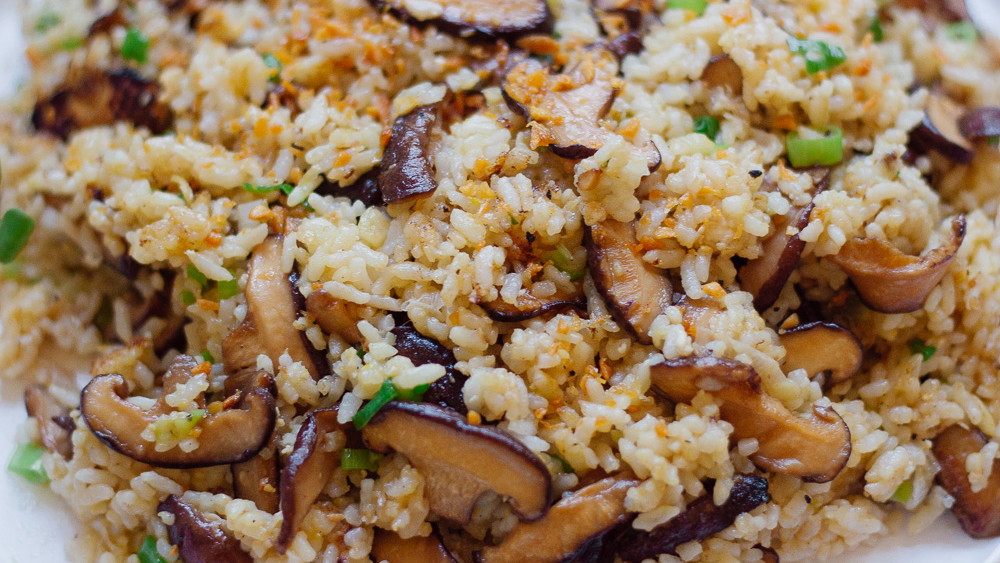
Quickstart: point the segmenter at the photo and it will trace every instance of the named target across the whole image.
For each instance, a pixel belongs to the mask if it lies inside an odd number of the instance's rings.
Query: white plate
[[[0,509],[4,510],[0,524],[0,562],[46,563],[66,560],[65,544],[75,533],[77,524],[64,503],[46,488],[29,484],[4,469],[15,446],[15,430],[25,419],[20,386],[2,383],[0,389],[0,493]],[[953,516],[946,514],[918,537],[896,536],[884,538],[874,548],[851,552],[837,560],[867,563],[1000,563],[1000,540],[972,540],[962,532]],[[13,92],[24,76],[23,45],[15,3],[19,0],[0,0],[0,96],[6,96]],[[1000,30],[1000,3],[996,0],[968,0],[975,17],[995,30]]]

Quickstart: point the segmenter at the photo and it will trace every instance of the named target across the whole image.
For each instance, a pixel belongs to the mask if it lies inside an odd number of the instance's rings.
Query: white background
[[[0,390],[0,505],[0,562],[46,563],[66,560],[65,541],[74,535],[76,523],[61,500],[45,488],[31,485],[4,469],[14,448],[16,428],[25,420],[20,387],[4,381]],[[916,537],[897,536],[884,539],[877,546],[878,550],[866,550],[862,553],[850,553],[836,559],[864,563],[1000,563],[999,540],[970,540],[960,529],[952,515],[946,514],[928,530]],[[14,7],[20,0],[0,0],[0,96],[9,95],[22,80],[25,67],[19,20]],[[980,26],[1000,31],[1000,0],[967,0]]]

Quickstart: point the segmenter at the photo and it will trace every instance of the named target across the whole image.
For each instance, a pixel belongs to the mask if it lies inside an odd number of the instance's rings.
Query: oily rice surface
[[[331,369],[318,380],[288,354],[257,360],[276,379],[278,418],[276,455],[287,457],[308,410],[338,405],[343,423],[390,378],[411,387],[436,380],[445,370],[398,355],[392,330],[404,312],[416,329],[454,352],[471,421],[498,425],[540,456],[552,474],[556,492],[570,491],[599,472],[630,471],[639,480],[624,500],[636,530],[650,530],[677,515],[714,480],[715,502],[723,502],[737,473],[765,474],[772,499],[705,541],[685,543],[659,561],[759,561],[770,546],[787,562],[833,557],[888,533],[918,533],[955,502],[937,483],[930,440],[953,422],[979,428],[990,442],[966,464],[972,486],[986,484],[998,452],[1000,325],[1000,153],[983,144],[968,164],[957,165],[938,154],[908,155],[910,134],[922,119],[932,88],[969,107],[1000,105],[998,50],[988,39],[965,39],[928,15],[872,0],[710,2],[702,15],[654,1],[640,51],[621,60],[619,94],[599,125],[610,133],[596,154],[577,161],[559,158],[502,96],[495,62],[506,58],[506,45],[461,39],[430,26],[410,25],[362,0],[208,2],[194,16],[178,3],[139,0],[122,9],[125,22],[94,33],[92,24],[116,8],[113,2],[34,2],[24,15],[32,77],[0,113],[1,208],[21,208],[38,222],[27,248],[0,277],[0,375],[5,382],[45,383],[76,421],[71,460],[50,452],[43,459],[51,484],[83,526],[66,553],[78,561],[130,561],[150,534],[168,562],[180,557],[166,536],[171,517],[156,506],[175,494],[224,528],[257,561],[369,561],[375,527],[412,538],[433,531],[423,475],[398,453],[381,458],[376,472],[335,469],[283,556],[274,547],[283,519],[234,496],[229,467],[177,470],[151,467],[114,452],[97,439],[79,417],[76,376],[121,373],[136,396],[160,397],[162,373],[177,353],[200,355],[210,364],[166,400],[178,412],[190,410],[199,394],[223,390],[222,342],[248,315],[245,290],[250,253],[280,226],[282,269],[297,272],[302,295],[322,290],[349,306],[362,345],[325,331],[307,314],[294,323]],[[839,477],[823,485],[759,471],[749,459],[760,445],[754,438],[731,442],[732,429],[709,392],[674,406],[650,392],[650,365],[693,355],[712,355],[750,364],[760,376],[763,390],[796,414],[831,406],[850,428],[852,453]],[[675,281],[673,290],[691,300],[710,300],[716,313],[698,320],[672,305],[653,321],[646,346],[616,323],[586,270],[585,227],[608,219],[632,221],[643,260]],[[966,237],[943,277],[916,312],[884,315],[864,307],[832,256],[857,237],[880,239],[913,256],[939,246],[947,219],[965,214]],[[173,118],[169,131],[158,135],[125,121],[75,130],[64,141],[32,129],[33,106],[85,74],[125,68],[155,83]],[[380,207],[337,195],[379,164],[394,118],[437,102],[446,105],[430,156],[437,189],[426,197]],[[852,330],[866,350],[863,369],[848,381],[825,387],[802,370],[784,371],[779,329],[814,310]],[[806,244],[798,267],[773,306],[759,314],[736,276],[738,265],[758,257],[776,219],[811,202],[815,207],[798,236]],[[554,39],[520,43],[544,59],[571,64],[603,36],[589,1],[553,0]],[[817,194],[813,174],[787,166],[785,136],[791,128],[829,126],[842,130],[845,159],[830,169],[829,186]],[[486,494],[459,535],[468,546],[500,542],[519,521],[502,499]],[[566,308],[518,322],[493,321],[480,304],[581,295],[586,312]],[[843,63],[813,74],[787,44],[789,36],[807,37],[843,47]],[[699,79],[710,59],[725,52],[741,70],[741,92],[709,88]],[[145,61],[120,57],[130,27],[140,30],[149,43]],[[185,318],[181,349],[157,345],[170,315]],[[709,114],[721,124],[715,140],[694,131],[696,119]],[[663,161],[652,173],[636,139],[654,142]],[[325,448],[343,448],[343,432],[325,435]],[[196,436],[158,445],[197,449]],[[156,315],[136,314],[154,297],[162,302]],[[38,441],[37,423],[28,421],[22,438]],[[223,298],[218,288],[234,279],[240,290]],[[881,41],[868,30],[880,13]]]

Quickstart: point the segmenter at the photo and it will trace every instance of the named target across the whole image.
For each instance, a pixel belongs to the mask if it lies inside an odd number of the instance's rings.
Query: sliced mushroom
[[[987,484],[981,490],[973,492],[966,467],[967,455],[980,452],[988,442],[987,438],[979,429],[965,427],[955,424],[945,429],[933,439],[932,451],[941,467],[937,480],[946,491],[956,499],[952,509],[966,533],[973,538],[990,538],[1000,536],[1000,460],[993,460],[992,469]]]
[[[361,344],[363,339],[357,325],[359,321],[358,306],[352,303],[346,302],[333,296],[323,289],[312,292],[305,300],[305,308],[313,317],[322,330],[328,334],[335,334],[341,337],[351,346],[357,346]]]
[[[935,151],[958,163],[968,163],[972,158],[975,150],[971,143],[962,135],[958,123],[963,111],[962,107],[943,94],[931,93],[928,99],[927,109],[923,121],[911,132],[911,139],[916,149],[923,152],[931,150]]]
[[[969,20],[970,18],[965,0],[896,0],[892,5],[902,8],[919,10],[926,15],[943,21],[950,22]]]
[[[391,331],[395,338],[394,346],[400,355],[407,357],[416,366],[428,364],[437,364],[445,367],[445,375],[432,383],[430,387],[423,397],[424,402],[435,404],[452,409],[462,414],[467,412],[462,389],[467,378],[455,368],[457,361],[452,351],[437,341],[420,333],[408,320],[399,319],[397,324]]]
[[[978,107],[966,111],[961,117],[958,122],[958,126],[962,135],[970,139],[980,139],[1000,136],[1000,107]]]
[[[280,510],[278,488],[280,479],[279,456],[276,451],[275,437],[272,437],[271,443],[256,455],[248,460],[230,465],[233,480],[234,498],[241,498],[254,502],[257,508],[266,512],[273,514]]]
[[[433,128],[438,118],[439,107],[435,105],[426,105],[415,108],[408,114],[398,117],[392,125],[390,137],[386,146],[377,179],[377,183],[384,202],[395,203],[429,195],[436,189],[437,184],[434,178],[431,150]]]
[[[504,77],[502,87],[503,96],[512,110],[530,120],[533,139],[539,139],[540,144],[550,146],[553,153],[570,160],[591,157],[615,134],[600,125],[598,121],[607,114],[621,87],[618,76],[619,66],[617,56],[608,49],[593,48],[584,52],[582,60],[563,74],[553,73],[551,68],[536,59],[526,59],[513,66]],[[646,157],[651,171],[660,165],[660,154],[651,140],[638,148]]]
[[[340,430],[344,427],[337,421],[338,409],[334,408],[316,410],[308,414],[298,432],[292,452],[281,474],[281,499],[280,503],[283,520],[280,532],[276,542],[276,548],[280,554],[284,554],[313,503],[322,491],[333,472],[339,465],[340,450],[326,447],[326,434]]]
[[[722,55],[713,56],[705,67],[700,78],[703,84],[709,89],[720,88],[727,90],[734,96],[738,96],[742,95],[743,85],[743,79],[742,70],[729,54],[720,54]]]
[[[487,0],[426,0],[419,2],[408,0],[371,0],[377,6],[385,6],[395,13],[413,22],[433,24],[443,31],[462,37],[499,37],[510,38],[530,33],[547,33],[551,30],[552,18],[547,3],[543,0],[506,0],[502,2]]]
[[[508,303],[501,299],[478,303],[492,320],[503,322],[518,322],[534,318],[552,312],[561,312],[571,309],[586,311],[586,297],[580,296],[557,294],[544,299],[540,299],[523,290],[518,296],[515,304]]]
[[[69,409],[58,404],[46,388],[40,385],[31,385],[24,390],[24,401],[28,416],[36,419],[42,444],[48,451],[56,453],[66,459],[70,459],[73,453],[71,437],[75,424],[69,416]]]
[[[342,186],[326,179],[316,188],[315,193],[336,197],[347,197],[353,200],[360,201],[367,207],[380,206],[385,204],[378,183],[379,167],[375,167],[361,176],[353,183],[346,186]]]
[[[92,38],[100,34],[109,34],[117,27],[124,27],[128,25],[128,21],[124,10],[122,6],[117,6],[109,12],[106,13],[93,22],[88,30],[87,37]]]
[[[301,308],[298,302],[301,298],[291,276],[285,274],[282,267],[282,236],[272,235],[254,249],[249,265],[248,278],[245,291],[247,302],[247,315],[242,323],[222,341],[223,362],[227,373],[232,377],[239,379],[251,376],[257,372],[257,356],[263,353],[269,357],[276,372],[280,356],[287,352],[293,361],[301,362],[316,380],[326,373],[326,362],[318,362],[304,334],[293,326],[299,315]]]
[[[403,454],[424,477],[426,496],[432,512],[441,517],[462,524],[469,522],[474,505],[482,494],[491,491],[509,500],[514,513],[522,520],[533,520],[542,517],[548,508],[551,491],[551,477],[543,462],[532,452],[510,435],[498,428],[471,424],[462,416],[449,409],[425,403],[406,403],[394,401],[384,406],[362,430],[362,438],[369,448],[384,453],[393,450]]]
[[[652,344],[652,339],[649,333],[653,320],[672,304],[672,284],[663,272],[643,261],[632,224],[608,220],[587,228],[584,243],[587,248],[588,265],[595,285],[614,319],[640,342],[644,344]]]
[[[458,563],[457,560],[445,546],[436,531],[430,535],[423,537],[418,536],[404,539],[394,532],[376,528],[371,551],[374,561],[387,561],[393,563]]]
[[[625,497],[628,490],[640,483],[636,480],[607,477],[562,498],[540,519],[533,522],[517,524],[500,545],[487,547],[476,554],[475,561],[479,563],[560,563],[580,560],[585,554],[600,553],[608,536],[632,519],[625,507]]]
[[[737,439],[754,438],[758,440],[758,450],[749,457],[757,466],[765,470],[794,476],[809,482],[826,483],[837,476],[846,464],[851,452],[851,435],[846,423],[832,408],[814,405],[810,416],[800,417],[791,412],[779,401],[763,392],[759,376],[751,366],[731,360],[709,356],[667,360],[650,368],[651,384],[673,402],[689,403],[699,391],[703,390],[711,394],[719,404],[721,418],[733,425],[733,436]]]
[[[915,311],[921,307],[929,294],[944,276],[964,239],[966,228],[965,215],[959,215],[952,220],[949,236],[940,246],[920,257],[904,254],[887,242],[877,239],[852,239],[845,244],[837,255],[829,257],[847,273],[864,304],[871,309],[883,313],[905,313]]]
[[[715,506],[712,493],[706,493],[689,504],[684,512],[647,532],[631,530],[619,542],[619,550],[617,554],[623,561],[637,563],[646,559],[655,559],[661,554],[669,554],[676,555],[676,548],[682,544],[692,541],[701,541],[731,526],[739,515],[750,511],[770,501],[767,479],[759,476],[746,474],[737,474],[727,499],[723,504]]]
[[[805,369],[811,378],[821,373],[828,373],[827,384],[832,385],[850,379],[860,370],[863,358],[863,350],[861,344],[851,331],[837,324],[818,321],[797,326],[779,335],[780,342],[787,352],[782,367],[786,373],[798,369]]]
[[[595,18],[601,27],[605,35],[609,38],[608,46],[620,59],[628,54],[640,52],[642,45],[642,35],[657,19],[654,3],[650,0],[591,0],[591,5],[594,11]]]
[[[218,522],[211,522],[200,512],[174,495],[169,495],[157,508],[157,512],[167,512],[173,515],[173,523],[168,525],[168,533],[171,543],[178,547],[180,557],[187,563],[250,563],[254,560],[242,548],[239,541],[234,538]]]
[[[168,105],[158,100],[160,89],[158,83],[146,80],[130,69],[121,69],[112,71],[89,71],[71,84],[66,85],[54,95],[37,103],[32,116],[32,123],[37,130],[51,133],[65,140],[72,132],[83,128],[113,124],[120,120],[130,121],[137,127],[147,127],[154,134],[162,133],[171,127],[173,116]]]
[[[128,388],[124,378],[117,374],[103,374],[92,379],[82,391],[80,408],[83,419],[97,438],[110,448],[135,460],[158,467],[177,468],[195,468],[234,463],[250,459],[265,446],[275,425],[274,399],[267,391],[257,388],[250,389],[228,399],[224,404],[229,407],[215,414],[209,414],[199,424],[199,447],[187,453],[178,447],[165,451],[156,451],[154,443],[143,440],[140,436],[144,429],[157,420],[156,410],[146,411],[127,400]]]
[[[763,563],[780,563],[780,558],[778,553],[774,549],[757,544],[754,547],[762,552],[762,559],[761,559]]]

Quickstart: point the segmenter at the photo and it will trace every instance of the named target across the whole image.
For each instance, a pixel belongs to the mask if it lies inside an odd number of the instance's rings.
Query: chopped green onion
[[[249,183],[244,183],[242,187],[247,191],[256,194],[263,194],[275,191],[280,191],[289,196],[294,189],[292,184],[285,183],[269,186],[256,185]]]
[[[238,280],[234,278],[235,279],[224,281],[217,281],[217,288],[219,299],[227,299],[239,294],[239,284]]]
[[[694,132],[703,134],[714,142],[719,132],[720,126],[718,120],[711,116],[703,116],[694,120]]]
[[[398,396],[398,390],[391,380],[385,380],[376,394],[368,403],[363,406],[353,418],[353,425],[359,430],[368,424],[372,417],[384,406]]]
[[[153,430],[157,441],[160,442],[171,440],[182,440],[188,437],[196,425],[205,417],[206,413],[205,409],[196,409],[188,413],[183,413],[184,417],[163,417],[153,423]]]
[[[892,495],[891,500],[901,503],[905,503],[909,501],[912,495],[913,487],[912,481],[906,480],[900,484]]]
[[[14,452],[7,466],[8,470],[19,475],[31,483],[39,485],[43,485],[49,482],[49,478],[44,468],[42,461],[42,455],[45,451],[43,447],[30,443],[20,444]]]
[[[570,474],[575,472],[573,467],[566,459],[561,456],[557,454],[546,452],[546,456],[547,455],[560,465],[562,472]]]
[[[937,348],[933,346],[927,345],[925,341],[919,338],[915,338],[907,342],[912,354],[921,354],[924,361],[927,361],[933,357],[937,350]]]
[[[145,538],[137,554],[140,563],[168,563],[159,553],[156,547],[156,541],[155,537],[150,535]]]
[[[550,260],[557,269],[569,275],[571,281],[576,281],[582,278],[585,272],[574,268],[572,255],[563,245],[559,245],[550,256]]]
[[[200,355],[203,359],[205,361],[213,364],[215,363],[215,359],[213,355],[206,349],[201,352]]]
[[[193,265],[188,265],[186,271],[188,277],[196,282],[203,287],[207,285],[208,281],[207,276],[201,272]]]
[[[378,466],[378,461],[384,456],[367,449],[356,449],[346,448],[341,451],[341,468],[348,470],[362,469],[373,472],[377,470]]]
[[[841,47],[823,42],[818,40],[800,39],[790,36],[787,40],[787,45],[792,52],[803,55],[806,61],[806,71],[811,74],[831,69],[843,63],[847,58],[845,53]]]
[[[519,224],[519,222],[512,213],[508,213],[511,223],[512,226],[515,226]]]
[[[703,14],[708,4],[707,0],[669,0],[668,7],[672,9],[684,9],[694,12],[699,16]]]
[[[843,135],[841,129],[835,126],[829,126],[822,137],[811,139],[802,138],[797,131],[789,133],[786,138],[786,144],[789,160],[794,167],[803,167],[815,165],[822,165],[826,166],[839,163],[843,158]]]
[[[978,32],[972,23],[968,21],[961,21],[949,24],[945,28],[945,33],[946,37],[952,40],[970,43],[974,43],[978,37]]]
[[[280,75],[282,68],[282,64],[272,53],[268,53],[262,56],[263,61],[266,66],[275,70],[269,80],[274,83],[280,82]]]
[[[41,33],[47,31],[52,28],[61,23],[61,17],[57,14],[49,12],[41,15],[36,22],[35,29],[36,31]]]
[[[59,45],[59,49],[66,51],[72,51],[78,49],[84,45],[84,40],[79,37],[71,37],[62,41]]]
[[[364,349],[359,347],[355,349],[357,354],[358,358],[363,360],[364,356],[365,356],[366,352]]]
[[[127,60],[132,60],[142,64],[146,63],[148,59],[149,39],[142,31],[135,27],[130,27],[127,31],[120,50],[122,57]]]
[[[420,402],[422,399],[424,394],[429,390],[431,384],[422,384],[410,389],[397,388],[398,399],[409,402]]]
[[[880,21],[878,17],[874,18],[869,26],[868,31],[871,32],[874,42],[882,42],[884,39],[884,32]]]
[[[0,263],[6,264],[12,262],[25,247],[35,227],[35,220],[20,209],[12,208],[7,211],[0,220]]]
[[[187,290],[183,290],[180,294],[180,298],[184,304],[189,306],[194,304],[197,299],[191,291]]]

